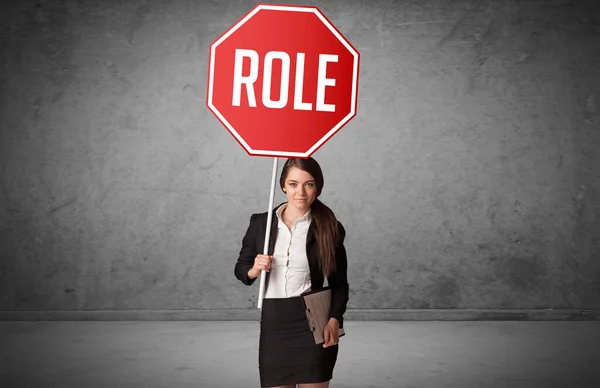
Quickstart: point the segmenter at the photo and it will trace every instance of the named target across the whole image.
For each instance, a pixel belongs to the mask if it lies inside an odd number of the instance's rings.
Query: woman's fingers
[[[258,270],[263,271],[261,270],[269,271],[271,267],[270,263],[271,263],[273,256],[267,255],[257,255],[256,260],[255,258],[255,263],[254,267]]]
[[[262,263],[267,270],[271,268],[271,265],[270,265],[272,258],[272,256],[261,255],[261,259]]]
[[[331,328],[329,326],[325,326],[324,331],[324,342],[323,347],[326,348],[337,344],[339,340],[336,331],[335,331]]]
[[[324,342],[323,347],[325,348],[329,346],[329,342],[330,336],[329,328],[327,327],[325,327],[324,330]]]

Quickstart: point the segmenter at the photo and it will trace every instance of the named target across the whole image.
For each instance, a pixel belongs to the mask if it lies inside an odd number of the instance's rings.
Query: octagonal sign
[[[309,157],[356,115],[359,61],[359,54],[317,7],[259,4],[215,41],[210,47],[207,106],[250,155],[289,157]]]

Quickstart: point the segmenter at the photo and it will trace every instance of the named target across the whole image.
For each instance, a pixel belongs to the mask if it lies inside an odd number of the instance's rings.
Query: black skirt
[[[339,346],[335,345],[327,348],[315,344],[312,332],[310,331],[301,296],[288,298],[272,299],[264,298],[261,312],[259,354],[259,367],[261,387],[270,387],[284,385],[325,382],[331,380],[337,358]]]

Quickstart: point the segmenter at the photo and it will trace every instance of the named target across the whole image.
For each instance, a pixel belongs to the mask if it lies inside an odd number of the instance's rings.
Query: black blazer
[[[251,214],[250,222],[242,242],[242,247],[234,271],[236,278],[250,287],[258,278],[248,279],[248,271],[253,267],[256,256],[263,253],[267,220],[267,212]],[[339,322],[339,326],[343,328],[343,318],[349,298],[349,285],[347,279],[347,257],[344,245],[345,230],[342,224],[338,221],[339,241],[336,247],[336,270],[327,278],[329,287],[331,287],[332,297],[330,312],[330,317],[336,318]],[[315,225],[314,221],[309,225],[306,244],[306,250],[309,263],[312,290],[323,289],[324,277],[318,266],[317,251],[318,250],[315,237]],[[273,209],[268,251],[268,255],[273,255],[278,229],[278,220],[276,210],[286,202],[284,202]],[[266,272],[265,282],[268,282],[270,272]]]

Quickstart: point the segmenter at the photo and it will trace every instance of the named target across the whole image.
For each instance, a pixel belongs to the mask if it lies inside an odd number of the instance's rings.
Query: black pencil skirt
[[[261,313],[259,351],[259,367],[261,387],[272,387],[281,385],[325,382],[331,380],[337,358],[339,346],[337,345],[326,348],[321,345],[316,345],[310,329],[301,297],[290,297],[292,298],[270,299],[264,298]]]

